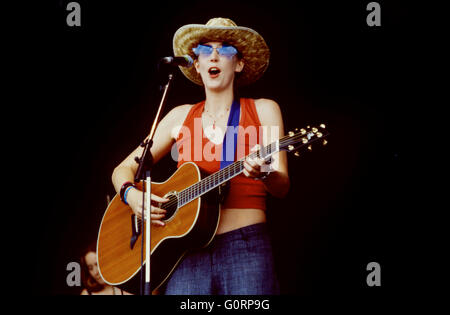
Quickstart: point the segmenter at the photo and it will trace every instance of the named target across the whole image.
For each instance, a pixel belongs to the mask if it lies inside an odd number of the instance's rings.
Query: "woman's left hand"
[[[264,169],[263,165],[269,167],[265,160],[262,158],[253,158],[253,159],[247,156],[243,164],[244,168],[243,172],[245,176],[255,179],[259,179],[264,176],[267,175],[267,171],[263,171]],[[251,150],[251,152],[255,152],[255,151],[259,150],[260,146],[256,144]]]

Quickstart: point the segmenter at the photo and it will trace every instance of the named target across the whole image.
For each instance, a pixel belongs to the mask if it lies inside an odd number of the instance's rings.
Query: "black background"
[[[66,21],[68,0],[43,3],[25,31],[26,37],[17,37],[25,49],[19,55],[26,74],[21,78],[22,92],[17,95],[21,126],[27,126],[28,143],[25,158],[33,177],[31,198],[19,199],[18,204],[30,199],[34,205],[27,217],[27,252],[33,259],[23,270],[34,294],[79,294],[80,288],[66,286],[67,263],[79,260],[80,252],[95,239],[106,204],[106,195],[115,196],[111,175],[114,167],[132,151],[148,133],[160,98],[159,85],[165,77],[155,69],[159,58],[172,55],[172,36],[180,26],[192,23],[205,23],[212,17],[229,17],[239,25],[251,27],[263,36],[271,50],[269,69],[257,83],[239,90],[241,96],[273,99],[280,104],[287,131],[310,124],[325,123],[331,135],[327,146],[300,157],[289,156],[290,194],[282,201],[270,197],[268,215],[282,293],[299,295],[397,292],[408,289],[409,273],[407,263],[412,256],[412,229],[408,222],[414,212],[410,206],[414,201],[409,192],[411,173],[405,142],[418,88],[413,63],[419,47],[411,6],[381,0],[381,27],[369,27],[366,22],[368,1],[310,1],[301,3],[282,1],[267,2],[253,1],[197,1],[160,3],[121,1],[81,1],[81,27],[68,27]],[[204,92],[177,71],[166,112],[173,106],[201,101]],[[366,265],[373,260],[381,265],[381,288],[369,288],[366,283]],[[165,180],[176,168],[169,156],[154,169],[153,180]]]

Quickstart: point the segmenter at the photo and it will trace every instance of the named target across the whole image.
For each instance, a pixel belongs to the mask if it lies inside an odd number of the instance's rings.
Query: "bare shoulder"
[[[189,112],[194,105],[190,104],[186,104],[184,105],[180,105],[175,107],[168,113],[164,119],[166,122],[164,127],[171,132],[170,133],[171,138],[175,139],[176,140],[178,136],[179,131],[185,120]]]
[[[260,120],[262,125],[268,125],[279,124],[282,119],[280,107],[277,102],[270,99],[260,98],[262,99],[255,99],[255,106]]]
[[[183,113],[187,115],[187,114],[189,111],[194,105],[190,104],[183,104],[185,105],[180,105],[175,107],[170,111],[174,113],[180,115],[178,114],[183,114]]]
[[[167,127],[174,126],[183,122],[187,115],[189,111],[192,107],[194,105],[185,104],[187,105],[181,105],[177,106],[170,110],[162,120],[161,122],[166,126],[163,127]]]
[[[175,107],[168,113],[166,117],[172,122],[176,124],[183,123],[190,110],[194,105],[190,104],[186,104],[184,105],[180,105]]]
[[[255,105],[257,107],[279,107],[278,103],[273,100],[265,98],[254,99]]]

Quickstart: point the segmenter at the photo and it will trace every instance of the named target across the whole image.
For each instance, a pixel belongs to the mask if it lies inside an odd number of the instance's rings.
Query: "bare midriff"
[[[221,234],[250,225],[259,223],[266,222],[266,215],[264,210],[248,208],[244,209],[238,208],[227,208],[220,210],[220,219],[218,227],[216,234]]]

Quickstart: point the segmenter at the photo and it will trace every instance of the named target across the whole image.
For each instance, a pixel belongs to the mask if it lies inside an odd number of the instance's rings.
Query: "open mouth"
[[[211,67],[210,69],[209,67],[208,73],[209,73],[211,77],[216,77],[220,74],[221,70],[219,68],[215,67]]]

